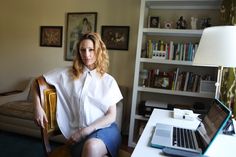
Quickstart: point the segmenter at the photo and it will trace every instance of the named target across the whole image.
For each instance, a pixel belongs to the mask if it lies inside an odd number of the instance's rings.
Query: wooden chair
[[[57,97],[55,88],[47,83],[43,76],[41,76],[37,78],[38,88],[41,104],[44,109],[48,119],[48,123],[46,127],[41,129],[42,140],[44,152],[46,157],[70,157],[70,151],[69,146],[65,144],[57,147],[53,149],[50,143],[50,139],[55,136],[61,134],[61,133],[57,125],[56,118],[56,97]],[[119,152],[119,157],[129,157],[130,155],[129,153],[120,149]]]
[[[46,157],[58,157],[56,156],[65,157],[70,157],[70,151],[67,145],[63,145],[55,148],[53,150],[50,142],[50,138],[57,135],[60,135],[61,133],[57,125],[56,119],[55,114],[56,116],[56,91],[54,87],[54,86],[49,85],[45,80],[43,76],[41,76],[37,78],[38,88],[41,104],[43,108],[44,109],[48,119],[48,123],[45,128],[41,128],[41,132],[43,147],[45,154]]]

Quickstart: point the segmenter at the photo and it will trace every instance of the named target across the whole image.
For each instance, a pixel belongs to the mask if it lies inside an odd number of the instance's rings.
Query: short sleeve
[[[120,90],[118,85],[115,79],[113,77],[111,80],[106,82],[107,84],[107,91],[102,102],[103,106],[103,110],[106,111],[107,111],[110,106],[115,104],[119,102],[122,98],[123,100],[123,97]]]

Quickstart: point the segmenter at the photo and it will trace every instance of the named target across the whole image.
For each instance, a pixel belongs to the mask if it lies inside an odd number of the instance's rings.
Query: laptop
[[[203,154],[205,153],[217,135],[221,130],[230,117],[231,115],[231,111],[221,102],[217,99],[214,99],[211,103],[210,107],[208,111],[198,126],[196,130],[192,130],[173,126],[166,124],[157,123],[151,141],[151,145],[152,147],[163,148],[173,148],[179,150],[181,150]]]

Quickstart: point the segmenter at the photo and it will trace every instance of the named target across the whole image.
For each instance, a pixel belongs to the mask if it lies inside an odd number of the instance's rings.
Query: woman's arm
[[[72,135],[69,139],[68,142],[69,144],[73,144],[77,142],[88,135],[97,130],[107,126],[112,123],[115,122],[116,118],[116,104],[115,104],[111,106],[110,106],[104,116],[98,119],[87,127],[83,128],[80,129],[73,134]]]
[[[36,81],[38,80],[35,80],[32,85],[32,88],[31,89],[33,93],[33,97],[34,113],[34,120],[37,125],[42,127],[44,128],[48,122],[46,115],[44,111],[40,102],[39,94],[38,89],[38,85]]]
[[[89,127],[93,128],[95,130],[105,127],[110,124],[114,122],[115,122],[116,118],[116,104],[113,105],[109,107],[107,112],[105,114],[105,116],[104,116],[92,123]]]

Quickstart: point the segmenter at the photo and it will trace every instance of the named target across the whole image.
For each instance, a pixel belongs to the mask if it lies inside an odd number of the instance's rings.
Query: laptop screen
[[[197,130],[198,134],[199,133],[201,141],[200,143],[202,144],[201,147],[204,153],[208,147],[208,146],[214,139],[214,138],[223,127],[224,125],[227,121],[231,114],[230,110],[223,105],[219,100],[215,99],[212,103],[210,108],[206,115],[204,117],[202,121],[198,127]]]

